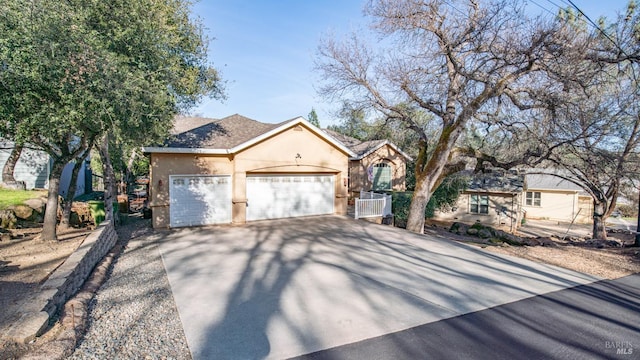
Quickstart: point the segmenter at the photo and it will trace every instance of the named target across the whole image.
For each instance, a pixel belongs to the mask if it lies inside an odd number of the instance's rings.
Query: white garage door
[[[316,215],[334,214],[334,175],[276,175],[266,176],[247,176],[247,221],[256,220],[281,218]]]
[[[170,177],[170,226],[175,227],[204,225],[211,224],[230,223],[232,211],[231,192],[231,176],[176,175]]]

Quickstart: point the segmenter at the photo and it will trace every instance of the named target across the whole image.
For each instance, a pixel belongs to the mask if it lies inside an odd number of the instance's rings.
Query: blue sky
[[[209,57],[227,82],[227,101],[205,100],[197,107],[192,110],[192,114],[214,118],[220,118],[237,113],[262,122],[275,123],[299,116],[307,117],[312,107],[316,109],[322,127],[338,122],[332,113],[338,105],[328,103],[318,96],[315,88],[320,79],[313,69],[313,63],[317,46],[321,38],[329,34],[340,36],[367,26],[367,21],[361,13],[366,0],[202,0],[193,6],[193,13],[201,18],[211,40],[209,46]],[[612,18],[616,11],[626,8],[627,0],[573,0],[594,22],[601,14]],[[527,5],[534,11],[542,11],[540,5],[550,10],[566,5],[566,0],[534,0]]]

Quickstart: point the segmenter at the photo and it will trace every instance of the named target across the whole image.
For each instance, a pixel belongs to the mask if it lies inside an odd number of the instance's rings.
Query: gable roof
[[[356,155],[341,143],[328,136],[303,118],[299,117],[276,124],[267,124],[239,115],[235,114],[222,119],[188,118],[187,123],[191,125],[203,124],[174,135],[169,138],[162,147],[144,147],[143,151],[147,153],[153,152],[160,153],[190,153],[213,154],[230,154],[235,153],[289,128],[299,125],[303,125],[309,128],[319,136],[351,156]]]
[[[279,126],[281,124],[267,124],[236,114],[217,120],[209,119],[212,121],[178,134],[169,138],[165,145],[171,148],[199,148],[222,149],[230,149],[250,140]]]
[[[374,152],[383,146],[388,145],[408,160],[413,160],[410,156],[404,152],[395,145],[387,140],[376,140],[362,141],[337,132],[329,129],[322,129],[323,131],[342,143],[354,152],[357,156],[352,157],[352,160],[359,160]]]

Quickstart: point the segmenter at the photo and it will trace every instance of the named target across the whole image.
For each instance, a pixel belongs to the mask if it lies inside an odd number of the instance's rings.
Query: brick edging
[[[20,317],[9,329],[5,337],[19,343],[27,343],[33,340],[47,328],[50,318],[60,311],[69,298],[78,292],[97,264],[109,251],[115,244],[117,240],[117,234],[112,224],[103,222],[99,227],[88,235],[83,242],[48,279],[38,290],[36,295],[27,303],[20,308]]]

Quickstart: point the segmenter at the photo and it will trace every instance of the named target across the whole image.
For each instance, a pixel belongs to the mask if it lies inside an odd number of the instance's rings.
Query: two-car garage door
[[[311,175],[291,174],[289,175],[271,175],[247,176],[246,186],[247,206],[246,221],[328,214],[334,214],[334,175]],[[230,223],[232,219],[232,184],[230,176],[175,175],[170,177],[170,227],[177,227],[213,224]]]
[[[263,175],[259,176],[248,176],[246,188],[247,196],[247,221],[305,216],[330,214],[334,214],[334,176],[330,175]]]

